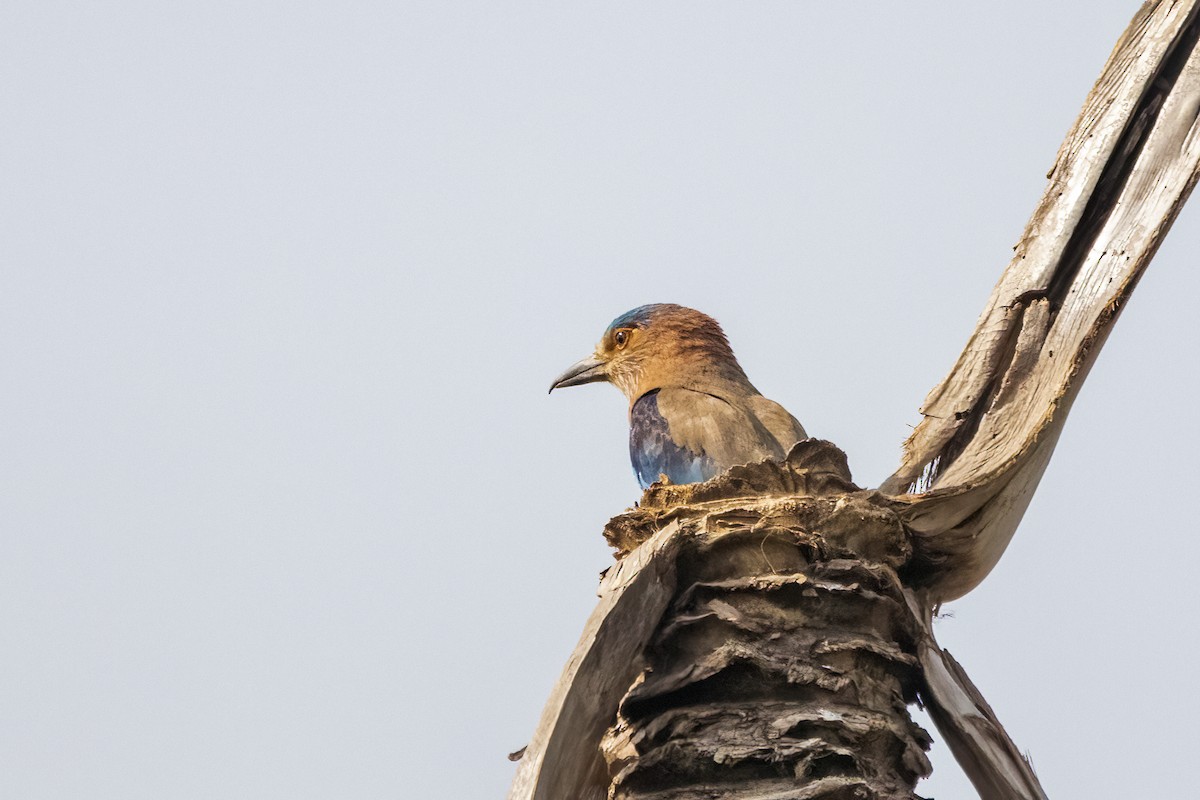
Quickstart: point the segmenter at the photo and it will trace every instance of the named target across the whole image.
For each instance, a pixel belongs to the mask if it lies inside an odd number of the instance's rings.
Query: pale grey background
[[[0,798],[497,798],[513,773],[503,755],[524,743],[594,601],[597,573],[609,563],[600,526],[639,496],[627,462],[623,398],[606,386],[545,395],[551,376],[588,351],[611,317],[642,302],[685,302],[719,317],[758,387],[847,450],[859,482],[874,485],[890,471],[922,397],[952,364],[1040,193],[1058,145],[1136,2],[1127,0],[1004,3],[402,2],[381,3],[6,3],[0,22]],[[967,666],[1057,798],[1180,797],[1197,747],[1196,642],[1197,327],[1199,213],[1188,208],[1131,303],[1080,398],[1026,522],[996,572],[939,627],[941,639]],[[973,797],[945,749],[936,746],[929,796]]]

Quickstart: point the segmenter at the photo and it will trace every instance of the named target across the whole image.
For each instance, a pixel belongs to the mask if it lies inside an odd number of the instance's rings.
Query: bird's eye
[[[614,339],[618,348],[622,348],[627,344],[628,338],[628,331],[624,330],[618,330],[615,334]]]

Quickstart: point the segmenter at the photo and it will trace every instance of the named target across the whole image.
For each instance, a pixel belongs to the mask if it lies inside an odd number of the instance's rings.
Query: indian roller
[[[738,363],[718,321],[698,311],[671,303],[640,306],[616,318],[608,327],[592,355],[571,366],[551,384],[550,390],[606,380],[621,390],[629,400],[629,443],[632,466],[643,490],[663,477],[676,485],[704,481],[735,465],[784,457],[795,442],[808,438],[803,427],[787,410],[757,392]]]

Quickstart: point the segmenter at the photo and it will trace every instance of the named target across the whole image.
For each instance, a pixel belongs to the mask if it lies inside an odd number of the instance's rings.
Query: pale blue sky
[[[750,378],[818,435],[841,444],[859,481],[872,486],[890,472],[924,393],[951,367],[1040,194],[1060,141],[1137,2],[1125,0],[1002,3],[416,2],[394,3],[7,3],[0,16],[0,497],[0,797],[17,800],[217,798],[497,798],[513,775],[504,754],[523,745],[593,603],[598,573],[610,563],[600,528],[639,496],[626,453],[624,399],[603,385],[545,395],[550,378],[589,350],[610,318],[646,301],[687,303],[721,319]],[[938,627],[1057,798],[1183,796],[1186,765],[1200,745],[1194,719],[1197,524],[1188,502],[1198,481],[1197,380],[1200,214],[1188,207],[1140,286],[1082,392],[1040,491],[999,568]],[[946,749],[936,746],[926,796],[972,797]]]

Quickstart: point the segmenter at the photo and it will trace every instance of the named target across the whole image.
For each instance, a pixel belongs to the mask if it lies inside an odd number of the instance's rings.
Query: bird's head
[[[674,386],[703,386],[714,381],[735,382],[747,381],[717,321],[696,310],[673,304],[652,304],[636,308],[616,318],[607,328],[592,354],[571,366],[551,384],[550,390],[606,380],[617,387],[632,401],[649,391]]]

